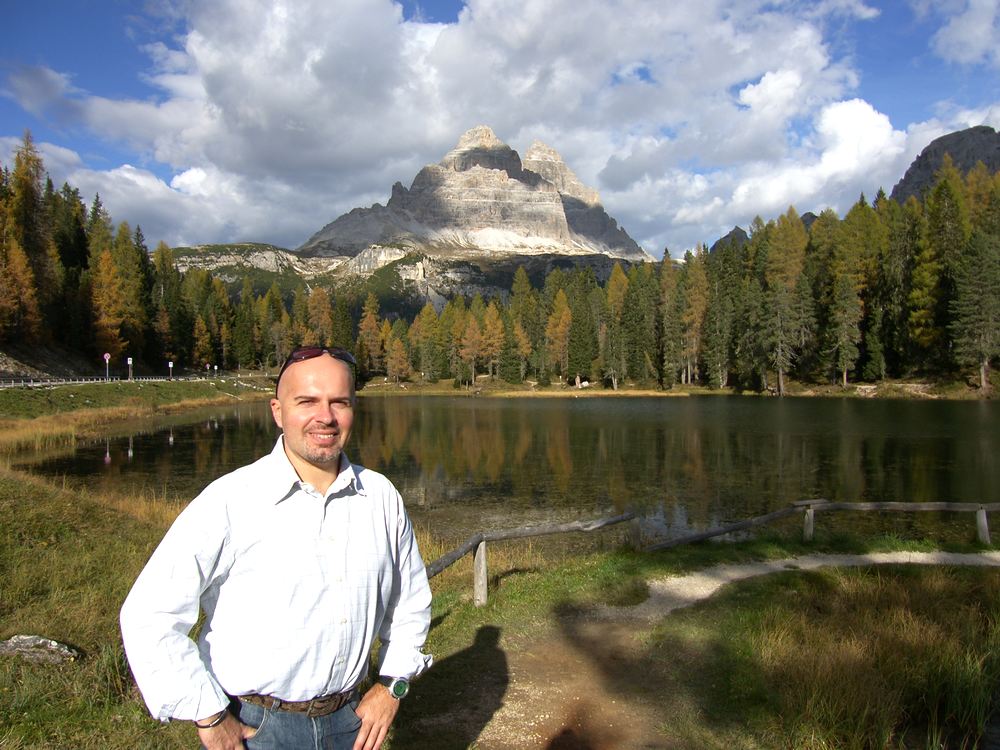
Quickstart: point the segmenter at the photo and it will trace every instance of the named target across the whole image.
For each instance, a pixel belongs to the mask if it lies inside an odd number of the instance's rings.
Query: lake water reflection
[[[483,399],[463,397],[361,398],[349,456],[390,476],[404,496],[416,522],[447,538],[461,538],[481,529],[590,517],[631,509],[647,515],[659,536],[671,536],[766,512],[798,499],[997,502],[1000,403],[729,397],[657,398],[557,398]],[[94,487],[146,492],[187,500],[212,479],[271,450],[276,434],[266,403],[210,410],[191,421],[79,446],[69,455],[37,457],[22,464],[37,472]],[[907,514],[887,521],[900,532],[934,522],[967,539],[974,528],[970,517]]]

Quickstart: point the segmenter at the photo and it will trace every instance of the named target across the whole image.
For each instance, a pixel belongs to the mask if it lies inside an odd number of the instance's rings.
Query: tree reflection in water
[[[393,478],[417,521],[443,536],[463,537],[486,528],[568,520],[630,510],[648,515],[662,534],[675,535],[765,513],[798,499],[989,502],[1000,479],[1000,402],[935,402],[839,399],[727,397],[659,398],[547,398],[495,399],[462,397],[361,398],[349,456]],[[194,422],[174,416],[170,425],[150,426],[132,433],[133,455],[128,459],[128,435],[78,446],[71,454],[23,457],[14,463],[98,489],[128,489],[186,501],[214,478],[271,450],[276,433],[266,403],[215,410]],[[865,522],[855,514],[838,514],[846,524],[878,523],[880,529],[912,534],[953,521],[933,514],[909,514]],[[969,524],[956,521],[966,539]]]

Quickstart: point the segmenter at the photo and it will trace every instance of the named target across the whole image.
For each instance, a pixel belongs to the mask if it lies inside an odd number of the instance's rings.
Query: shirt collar
[[[267,470],[262,489],[266,497],[271,497],[276,505],[287,498],[301,485],[301,480],[286,454],[283,445],[283,435],[279,435],[273,448],[267,459]],[[341,453],[339,474],[326,493],[329,496],[343,493],[353,487],[356,494],[366,495],[357,469],[345,454]]]

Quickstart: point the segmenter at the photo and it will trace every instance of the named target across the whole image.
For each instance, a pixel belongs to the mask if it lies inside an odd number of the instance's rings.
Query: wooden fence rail
[[[474,602],[476,606],[483,606],[487,603],[488,590],[488,571],[486,545],[491,542],[571,532],[588,532],[631,520],[636,516],[630,512],[618,516],[593,520],[491,531],[475,534],[463,544],[442,556],[427,566],[427,576],[432,578],[468,554],[474,554]]]
[[[987,513],[1000,511],[1000,504],[929,502],[916,503],[900,502],[830,502],[822,499],[796,501],[787,507],[743,521],[675,538],[646,547],[645,551],[657,551],[697,542],[767,524],[801,512],[803,513],[803,541],[813,541],[816,512],[853,511],[925,512],[976,512],[977,540],[989,546],[990,540]]]
[[[815,513],[841,511],[934,512],[975,512],[976,518],[977,540],[986,545],[991,544],[987,513],[1000,511],[1000,504],[929,502],[918,503],[896,502],[830,502],[823,499],[795,501],[788,506],[760,516],[664,541],[645,547],[644,551],[659,551],[765,525],[799,513],[803,514],[803,539],[807,542],[814,540]],[[457,548],[443,555],[426,567],[428,576],[432,578],[471,552],[474,557],[474,602],[477,607],[487,603],[488,586],[487,542],[499,541],[571,532],[588,532],[635,519],[635,514],[630,512],[614,517],[585,521],[501,530],[477,533]]]

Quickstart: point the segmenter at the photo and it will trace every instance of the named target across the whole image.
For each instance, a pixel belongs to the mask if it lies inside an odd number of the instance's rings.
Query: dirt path
[[[811,570],[828,566],[859,566],[901,564],[1000,566],[1000,552],[973,554],[896,552],[861,555],[814,555],[757,563],[718,566],[683,576],[649,581],[650,597],[638,607],[606,608],[597,611],[557,613],[558,626],[523,642],[498,642],[506,657],[507,685],[497,700],[499,706],[490,712],[471,747],[481,750],[641,750],[672,747],[661,732],[663,679],[657,681],[643,671],[643,635],[656,621],[672,611],[711,597],[724,585],[764,574],[792,570]]]

